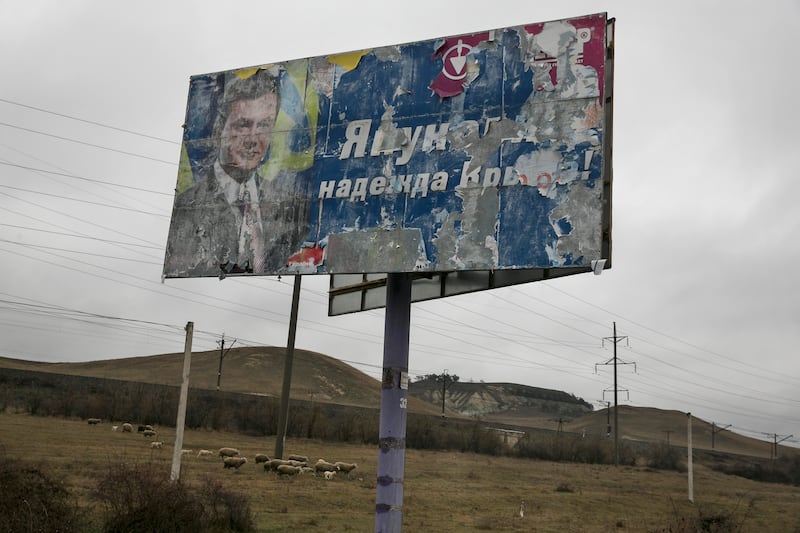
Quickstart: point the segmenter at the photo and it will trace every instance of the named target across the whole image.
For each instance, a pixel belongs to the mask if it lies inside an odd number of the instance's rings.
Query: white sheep
[[[238,449],[230,447],[224,447],[219,449],[218,454],[220,458],[228,457],[232,457],[240,455],[240,453]]]
[[[155,430],[149,429],[147,430],[145,430],[142,432],[144,437],[153,437],[157,435],[157,433]]]
[[[349,477],[350,472],[359,466],[355,463],[335,462],[336,470],[345,473]]]
[[[325,480],[332,480],[334,477],[336,473],[335,471],[326,471],[325,470],[324,475]]]
[[[118,431],[119,427],[118,425],[113,425],[111,428],[111,430],[115,432]]]
[[[191,449],[182,449],[181,451],[181,455],[188,455],[193,453],[193,450]]]
[[[288,454],[287,460],[299,461],[300,462],[308,463],[308,457],[303,455],[290,454],[289,456]]]
[[[213,456],[213,452],[210,450],[202,449],[198,451],[197,457],[204,457]]]
[[[233,468],[238,470],[242,465],[247,463],[247,458],[239,456],[228,456],[230,457],[225,457],[223,461],[223,465],[225,469]]]
[[[256,464],[265,463],[271,460],[270,459],[266,454],[260,454],[260,453],[255,455],[255,462]]]
[[[279,477],[283,475],[287,475],[291,476],[299,474],[301,471],[300,467],[295,467],[287,464],[277,465],[276,471]]]
[[[338,471],[336,465],[328,462],[323,459],[319,459],[314,467],[315,471],[316,472]]]
[[[132,424],[128,423],[124,423],[123,425],[122,423],[122,432],[125,433],[132,433],[133,428]]]
[[[154,449],[162,449],[163,447],[163,441],[154,441],[152,442],[151,443],[151,448]]]

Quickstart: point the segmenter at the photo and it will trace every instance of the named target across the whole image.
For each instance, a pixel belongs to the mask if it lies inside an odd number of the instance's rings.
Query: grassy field
[[[448,452],[407,450],[403,510],[404,532],[454,532],[477,531],[516,532],[609,532],[700,531],[686,526],[700,522],[700,518],[724,520],[741,528],[720,531],[800,532],[800,487],[760,483],[695,467],[694,505],[687,500],[687,474],[636,467],[620,467],[549,462]],[[254,453],[274,454],[274,439],[211,431],[186,431],[183,447],[195,452],[184,457],[181,479],[191,484],[208,477],[220,481],[227,489],[248,495],[259,531],[271,532],[294,531],[372,531],[374,524],[377,448],[368,446],[293,439],[286,442],[285,453],[304,454],[314,461],[319,458],[359,463],[350,480],[338,476],[331,481],[309,475],[281,480],[253,462]],[[142,434],[114,432],[108,422],[91,427],[84,421],[0,413],[0,453],[10,458],[25,458],[65,482],[91,514],[97,512],[91,496],[99,476],[121,463],[151,462],[162,465],[166,476],[170,470],[174,429],[157,428],[165,449],[153,450]],[[224,470],[218,458],[197,458],[198,449],[215,450],[224,446],[237,447],[250,461],[238,471]],[[524,501],[524,517],[519,516],[520,503]]]

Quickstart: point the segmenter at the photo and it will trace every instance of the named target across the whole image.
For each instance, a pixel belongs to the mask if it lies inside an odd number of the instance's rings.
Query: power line
[[[130,130],[102,123],[81,118],[25,104],[1,98],[0,97],[0,102],[2,102],[13,105],[69,119],[117,131],[164,142],[177,145],[181,143],[175,141]]]
[[[155,244],[144,239],[118,230],[112,230],[106,226],[102,226],[96,223],[88,221],[64,212],[45,206],[40,205],[32,201],[16,197],[7,193],[0,192],[0,195],[6,196],[15,200],[38,207],[48,212],[55,213],[71,219],[108,230],[124,236],[136,239],[146,243],[155,245]],[[8,209],[5,210],[9,212],[37,220],[35,217]],[[51,223],[46,222],[57,227],[61,227]]]
[[[44,196],[93,205],[137,213],[165,218],[170,218],[170,216],[162,213],[157,213],[145,211],[138,209],[87,200],[68,197],[66,196],[23,188],[7,185],[0,184],[0,187],[17,191],[30,193]]]
[[[167,196],[174,196],[174,192],[166,192],[143,188],[95,179],[64,172],[61,172],[12,163],[5,161],[0,161],[0,164],[41,173],[50,174],[100,184],[132,190]]]
[[[24,127],[3,122],[0,122],[0,126],[3,126],[53,138],[91,147],[135,157],[176,166],[175,161],[167,161],[139,154],[86,142],[71,138],[48,133]]]
[[[40,232],[77,238],[95,240],[101,242],[128,246],[162,250],[164,247],[144,244],[130,243],[99,238],[87,235],[76,234],[74,233],[60,232],[24,226],[2,223],[0,223],[0,226],[11,227],[11,228],[24,229],[30,231]]]
[[[19,242],[0,238],[0,242],[3,242],[17,245],[29,248],[53,250],[97,257],[135,262],[154,265],[160,265],[163,263],[157,262],[147,261],[130,258],[110,256],[105,254],[100,254],[75,250],[63,248]]]
[[[578,301],[591,307],[630,323],[657,335],[662,336],[669,339],[694,349],[711,355],[722,360],[723,362],[732,361],[745,367],[745,370],[737,370],[727,367],[732,370],[750,375],[754,375],[754,370],[751,365],[689,342],[683,340],[640,323],[634,320],[578,297],[554,286],[548,282],[542,281],[541,285]],[[776,372],[769,372],[773,377],[784,378],[789,377]],[[652,343],[648,343],[659,347],[659,345]],[[687,353],[682,355],[690,357]],[[681,353],[673,350],[670,352]],[[647,342],[643,338],[643,342]]]

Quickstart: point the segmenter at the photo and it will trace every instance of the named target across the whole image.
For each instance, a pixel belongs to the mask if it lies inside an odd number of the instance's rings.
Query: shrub
[[[523,458],[531,458],[550,461],[564,461],[597,464],[614,464],[614,455],[613,442],[609,440],[595,437],[591,438],[583,438],[577,435],[558,433],[552,434],[529,433],[519,440],[512,450],[512,455]],[[635,463],[635,457],[633,453],[625,443],[620,443],[619,454],[619,463],[625,465],[631,465]]]
[[[95,495],[105,508],[104,532],[141,532],[164,531],[201,533],[227,531],[253,531],[253,524],[251,511],[245,497],[224,491],[221,486],[206,479],[200,490],[194,490],[180,481],[172,482],[167,475],[153,464],[123,465],[113,467],[99,479]]]
[[[23,460],[1,457],[0,462],[0,516],[0,532],[41,531],[57,531],[66,533],[85,530],[81,510],[61,483],[51,478],[41,470]]]
[[[562,482],[557,485],[555,489],[556,492],[570,493],[574,493],[575,491],[574,487],[566,482]]]
[[[245,496],[224,490],[220,482],[206,478],[200,488],[200,492],[208,525],[211,531],[233,531],[244,532],[253,530],[253,524],[250,506]]]
[[[750,530],[744,527],[749,511],[753,505],[752,500],[743,510],[738,504],[733,510],[712,509],[699,506],[696,515],[686,516],[680,516],[677,512],[666,528],[659,529],[656,533],[697,533],[701,532],[716,533],[737,533]]]
[[[646,455],[647,465],[652,468],[667,470],[674,470],[680,472],[686,472],[686,467],[683,461],[683,454],[681,450],[670,446],[665,443],[652,446],[647,450]]]
[[[753,458],[736,460],[730,464],[713,464],[712,469],[731,475],[735,475],[756,481],[800,485],[800,456],[793,456],[770,460],[761,460]]]

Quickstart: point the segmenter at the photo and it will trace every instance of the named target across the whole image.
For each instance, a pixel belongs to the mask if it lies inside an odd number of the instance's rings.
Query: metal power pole
[[[610,437],[611,433],[610,410],[610,401],[605,400],[595,401],[595,403],[601,404],[606,408],[607,412],[607,418],[606,437]]]
[[[693,477],[693,453],[692,430],[692,418],[691,413],[687,413],[688,424],[687,431],[687,453],[688,487],[688,499],[690,502],[694,502]]]
[[[224,332],[220,341],[219,340],[220,350],[219,365],[218,369],[217,390],[218,391],[220,390],[220,386],[222,369],[223,360],[224,358],[233,346],[236,341],[235,338],[227,350],[225,350],[225,345]]]
[[[613,323],[613,337],[603,337],[604,342],[608,340],[613,342],[613,358],[603,363],[594,365],[597,370],[597,366],[613,364],[613,372],[614,410],[614,447],[615,465],[619,465],[619,433],[618,410],[618,391],[617,366],[620,364],[633,364],[636,372],[635,363],[630,363],[619,361],[617,355],[617,344],[622,340],[627,340],[628,336],[618,336],[616,330],[616,322]]]
[[[442,389],[442,410],[441,415],[443,418],[446,417],[445,407],[446,405],[446,393],[449,386],[453,385],[456,381],[456,379],[448,373],[448,369],[445,369],[441,375]]]
[[[732,426],[729,424],[723,427],[718,428],[714,422],[712,422],[711,429],[711,449],[714,450],[715,448],[715,434],[728,428]]]
[[[773,450],[772,459],[778,459],[778,444],[784,441],[793,437],[793,435],[781,436],[778,440],[779,435],[773,433]]]
[[[445,415],[445,403],[446,399],[447,379],[448,375],[447,374],[447,369],[445,369],[445,371],[442,376],[442,417],[446,416]]]

